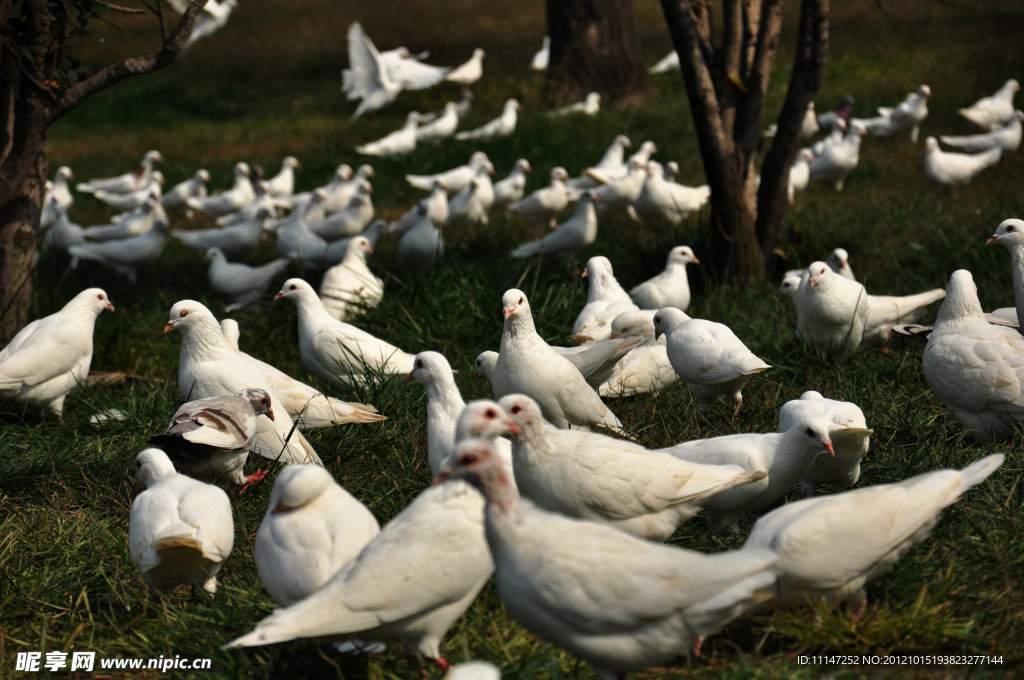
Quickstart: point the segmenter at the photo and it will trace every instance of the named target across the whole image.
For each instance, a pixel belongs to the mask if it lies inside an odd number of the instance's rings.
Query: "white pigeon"
[[[507,177],[493,184],[494,199],[492,209],[504,209],[523,198],[527,181],[525,173],[533,171],[529,161],[523,157],[516,161],[513,169]]]
[[[550,56],[550,36],[545,35],[543,39],[542,48],[535,53],[531,61],[531,70],[538,71],[546,71],[548,67]]]
[[[809,276],[802,280],[794,296],[794,301],[797,311],[797,331],[804,341],[810,343],[822,357],[831,349],[853,353],[862,343],[870,309],[867,293],[863,285],[835,273],[826,263],[818,261],[808,267]]]
[[[53,209],[54,221],[45,234],[43,241],[43,250],[55,250],[67,255],[71,246],[85,243],[84,229],[79,225],[71,222],[67,215],[66,207],[55,203]]]
[[[841,191],[848,176],[855,169],[859,162],[859,151],[862,137],[868,133],[863,126],[853,124],[840,143],[825,150],[822,155],[810,163],[809,168],[811,181],[819,181],[831,183],[837,191]]]
[[[355,147],[356,152],[367,155],[390,157],[406,155],[415,150],[417,139],[417,125],[425,119],[417,112],[413,111],[409,113],[403,126],[398,130],[393,132],[378,140]]]
[[[503,396],[498,404],[519,429],[513,433],[512,460],[516,485],[520,493],[542,509],[611,526],[638,537],[661,541],[668,540],[680,524],[695,516],[709,499],[722,492],[764,478],[765,472],[749,472],[737,466],[707,465],[690,463],[667,453],[649,450],[638,444],[597,433],[556,428],[544,419],[537,403],[525,395],[514,394]]]
[[[820,158],[828,149],[838,145],[844,140],[847,132],[851,129],[848,123],[841,118],[838,118],[831,130],[825,137],[811,145],[810,150],[815,159]],[[859,127],[863,128],[863,124]]]
[[[449,197],[456,194],[469,184],[476,175],[480,167],[492,167],[486,153],[478,151],[472,154],[468,163],[444,172],[428,175],[406,175],[405,178],[413,187],[427,191],[432,191],[436,181],[442,181],[447,188]]]
[[[260,266],[252,266],[242,263],[230,263],[220,248],[211,248],[206,251],[205,258],[209,263],[208,278],[212,290],[229,298],[232,302],[225,307],[225,311],[233,311],[258,302],[270,286],[274,278],[288,267],[292,262],[285,258],[280,258]]]
[[[648,69],[648,73],[653,75],[667,73],[680,70],[680,63],[678,53],[674,50],[672,50],[652,67]]]
[[[366,164],[359,166],[354,174],[349,166],[342,164],[336,170],[331,182],[319,188],[324,197],[323,207],[325,214],[331,214],[346,207],[359,190],[372,188],[368,179],[375,177],[375,172],[371,166]],[[308,199],[309,195],[300,194],[295,197]]]
[[[379,53],[381,64],[386,71],[391,82],[400,84],[403,89],[414,90],[426,89],[435,85],[442,81],[449,68],[424,64],[421,60],[430,56],[428,51],[414,56],[406,47],[399,48],[384,51]],[[357,91],[358,80],[352,69],[347,69],[342,72],[342,90],[348,95],[348,99],[353,100],[362,97]]]
[[[852,125],[861,124],[870,135],[879,137],[888,136],[901,132],[909,130],[911,142],[917,143],[920,125],[928,115],[927,102],[931,95],[931,91],[928,85],[921,85],[915,93],[910,93],[898,106],[891,108],[881,106],[878,110],[880,115],[874,118],[861,120],[853,118]]]
[[[597,164],[583,171],[580,177],[574,178],[567,181],[567,187],[573,190],[582,190],[598,186],[599,182],[588,174],[593,171],[614,172],[625,174],[624,150],[633,146],[628,137],[624,135],[618,135],[613,141]]]
[[[591,663],[599,680],[619,679],[628,671],[666,664],[691,649],[698,655],[703,638],[772,596],[775,579],[775,553],[759,550],[738,550],[709,555],[639,539],[616,529],[544,511],[526,499],[517,499],[510,493],[506,477],[487,440],[471,440],[460,444],[454,466],[443,485],[464,479],[481,489],[487,499],[485,522],[487,541],[494,559],[498,592],[509,614],[524,627]]]
[[[802,122],[799,136],[802,141],[809,140],[819,133],[820,127],[815,110],[813,100],[809,103]],[[777,134],[777,124],[773,124],[765,131],[764,136],[771,138]]]
[[[460,99],[457,105],[457,110],[460,120],[460,121],[465,120],[472,106],[472,101],[475,97],[470,90],[469,86],[462,86]]]
[[[536,399],[546,418],[558,427],[568,428],[570,423],[581,426],[598,426],[622,433],[622,425],[572,363],[551,348],[536,332],[530,306],[524,292],[510,288],[502,297],[504,324],[499,354],[492,381],[495,395],[499,398],[511,393],[521,393]]]
[[[79,293],[60,310],[48,316],[32,321],[17,333],[7,346],[0,350],[0,398],[21,401],[54,411],[61,419],[65,397],[86,382],[93,353],[93,333],[96,319],[103,310],[115,311],[105,292],[98,288],[89,288]]]
[[[821,412],[803,411],[795,414],[789,429],[782,433],[743,433],[690,441],[662,450],[684,460],[707,464],[738,466],[749,472],[760,472],[766,475],[761,479],[714,496],[704,503],[704,515],[711,530],[718,531],[735,524],[743,513],[759,510],[781,498],[804,476],[821,454],[835,455],[829,433],[832,427],[830,419]]]
[[[673,225],[678,225],[691,214],[701,209],[710,200],[710,187],[706,185],[695,187],[684,186],[668,179],[660,164],[650,160],[647,165],[647,175],[637,199],[633,202],[632,207],[638,217],[648,219],[663,219]]]
[[[984,130],[993,131],[1004,125],[1014,114],[1013,100],[1020,86],[1017,80],[1011,78],[992,96],[983,98],[969,107],[959,110],[959,114],[971,122]]]
[[[562,117],[571,115],[580,114],[591,116],[595,116],[599,113],[601,97],[599,93],[595,92],[589,92],[583,101],[578,102],[550,111],[547,115],[553,117]]]
[[[454,380],[454,374],[448,361],[442,354],[430,350],[416,355],[413,370],[410,374],[410,379],[414,379],[424,386],[427,396],[427,426],[428,460],[432,476],[441,473],[445,463],[453,456],[457,442],[457,426],[467,406]],[[508,439],[496,439],[495,444],[498,454],[506,464],[507,470],[512,471],[512,445]],[[464,427],[471,426],[468,420]]]
[[[843,248],[835,248],[825,262],[831,270],[849,280],[856,281],[856,278],[849,263],[849,253]],[[785,272],[784,279],[795,277],[798,283],[804,274],[808,273],[808,268],[791,270]]]
[[[867,426],[863,412],[856,404],[824,398],[821,394],[815,391],[806,391],[797,399],[786,402],[779,411],[779,432],[783,433],[791,428],[801,413],[820,413],[833,423],[828,433],[833,445],[834,457],[818,456],[810,468],[799,482],[804,497],[812,496],[819,486],[829,484],[832,493],[843,492],[859,480],[861,462],[868,452],[872,431]]]
[[[945,291],[941,289],[935,289],[918,294],[903,296],[887,296],[867,295],[868,314],[864,327],[862,342],[866,344],[877,342],[887,343],[892,328],[897,325],[916,323],[923,315],[927,306],[945,297]]]
[[[83,260],[97,261],[109,267],[127,278],[133,285],[137,280],[137,269],[150,265],[158,259],[163,252],[169,227],[167,220],[162,218],[156,220],[150,230],[142,235],[124,239],[93,243],[86,243],[70,246],[67,252],[73,257]]]
[[[586,342],[607,339],[611,332],[611,323],[620,313],[639,309],[615,278],[610,260],[603,256],[596,256],[589,259],[583,276],[589,280],[587,302],[574,321],[571,339],[578,342]]]
[[[410,505],[384,527],[379,535],[363,548],[359,555],[334,574],[318,591],[288,607],[280,609],[258,623],[251,632],[228,643],[225,648],[256,646],[302,638],[353,639],[401,644],[407,656],[432,660],[445,670],[450,666],[440,654],[439,643],[450,626],[465,612],[490,577],[494,569],[483,531],[483,497],[466,483],[434,485],[419,495]]]
[[[986,151],[994,147],[1000,148],[1004,157],[1014,152],[1019,148],[1022,138],[1022,121],[1024,121],[1024,112],[1017,110],[1004,127],[991,132],[965,136],[940,136],[941,142],[967,153],[974,154]]]
[[[853,620],[860,619],[866,605],[866,583],[887,571],[916,544],[926,539],[938,522],[941,511],[958,500],[963,493],[987,479],[1005,460],[1003,453],[989,455],[961,470],[945,469],[919,475],[898,483],[871,486],[843,493],[788,503],[758,519],[743,549],[765,549],[777,553],[779,558],[775,568],[778,573],[777,590],[772,601],[776,607],[797,606],[821,600],[830,609],[845,601],[851,601]]]
[[[375,248],[380,236],[388,232],[388,224],[386,220],[376,219],[367,226],[362,232],[355,236],[340,239],[328,243],[322,258],[323,266],[331,266],[341,262],[350,243],[356,238],[365,238],[373,249]]]
[[[273,177],[266,181],[268,191],[272,197],[279,198],[291,196],[294,192],[295,183],[294,180],[294,170],[302,166],[294,156],[287,156],[282,162],[280,171]]]
[[[966,154],[945,152],[941,150],[937,141],[934,137],[928,137],[925,144],[924,169],[924,174],[927,179],[940,184],[951,185],[958,185],[967,183],[983,170],[998,163],[1002,155],[1002,150],[997,146],[977,154]]]
[[[422,214],[426,214],[436,225],[441,226],[447,222],[449,215],[449,203],[447,193],[447,187],[442,180],[436,180],[428,197],[421,200],[406,212],[397,220],[389,224],[387,231],[391,233],[404,233],[416,224]],[[423,211],[419,210],[422,205]]]
[[[357,21],[348,28],[347,38],[349,62],[349,69],[342,74],[343,82],[342,90],[347,92],[349,99],[361,99],[360,103],[351,119],[359,118],[363,113],[374,113],[382,109],[394,101],[405,85],[391,78],[380,53]]]
[[[211,181],[209,173],[204,169],[199,169],[192,177],[177,184],[170,190],[162,195],[161,201],[165,210],[170,210],[184,206],[188,198],[202,198],[208,195],[207,184]]]
[[[451,198],[448,204],[449,216],[445,226],[456,227],[472,227],[478,225],[485,225],[489,223],[488,213],[495,201],[495,190],[489,175],[494,173],[493,166],[488,162],[486,166],[480,166],[476,174],[469,184],[457,194]]]
[[[453,136],[457,129],[460,119],[458,113],[458,105],[453,102],[447,102],[442,113],[433,120],[422,125],[416,129],[416,138],[417,144],[426,143],[437,144]]]
[[[810,164],[814,159],[813,153],[807,149],[801,149],[798,154],[791,167],[787,187],[787,196],[791,205],[794,201],[796,192],[806,189],[810,181]]]
[[[343,238],[349,238],[359,235],[371,222],[375,214],[375,210],[372,200],[371,191],[361,187],[346,207],[339,211],[335,212],[321,220],[310,220],[307,216],[306,223],[310,230],[328,242],[333,242]]]
[[[351,240],[344,256],[340,263],[328,269],[324,274],[320,288],[320,298],[324,307],[333,318],[343,321],[351,315],[379,305],[383,297],[384,289],[384,282],[370,270],[367,264],[367,255],[373,253],[373,249],[366,237],[358,236]]]
[[[468,61],[458,66],[451,69],[445,76],[445,81],[454,82],[466,86],[473,84],[481,78],[483,73],[482,64],[482,60],[486,55],[484,50],[480,48],[476,48]]]
[[[223,319],[220,324],[225,338],[231,347],[256,364],[263,374],[276,396],[277,402],[299,426],[303,430],[352,423],[366,423],[383,421],[387,418],[379,414],[374,406],[351,402],[346,402],[325,395],[321,392],[293,378],[273,366],[240,351],[238,344],[240,333],[237,322],[232,319]]]
[[[628,165],[626,174],[605,184],[591,190],[597,201],[597,215],[602,216],[619,209],[627,209],[638,200],[643,189],[647,176],[647,161],[631,160]]]
[[[263,414],[273,422],[275,418],[269,393],[261,388],[246,388],[234,395],[210,397],[187,402],[178,408],[164,432],[149,439],[150,446],[160,449],[176,464],[179,471],[190,476],[209,481],[223,479],[246,486],[265,477],[263,470],[246,477],[242,470],[257,433],[257,419]]]
[[[246,258],[259,246],[263,233],[264,225],[272,214],[264,209],[251,219],[224,227],[198,230],[172,230],[171,235],[189,247],[205,251],[211,248],[219,248],[228,258],[236,260]]]
[[[115,210],[121,212],[131,211],[143,205],[153,197],[159,200],[162,195],[162,186],[165,181],[162,173],[158,170],[154,170],[150,176],[149,181],[138,189],[127,193],[113,193],[102,190],[93,191],[93,196]]]
[[[1013,435],[1016,424],[1024,419],[1024,337],[1015,329],[989,324],[984,318],[977,295],[977,288],[969,271],[960,269],[951,276],[943,303],[923,354],[923,366],[925,378],[935,394],[979,442],[1009,439]]]
[[[214,220],[217,225],[222,227],[231,226],[254,219],[263,210],[275,215],[280,208],[285,207],[291,202],[286,199],[273,199],[264,188],[264,183],[258,180],[251,182],[254,195],[253,200],[241,206],[238,210],[222,215]],[[267,231],[275,231],[274,227],[277,217],[266,222]],[[301,204],[297,202],[293,204],[297,206]]]
[[[56,217],[55,208],[61,206],[66,210],[70,208],[74,201],[69,182],[74,176],[72,170],[66,166],[60,166],[57,171],[53,182],[47,182],[42,211],[40,217],[40,229],[46,229],[54,224]]]
[[[744,385],[756,375],[771,368],[743,344],[730,328],[723,324],[702,319],[692,319],[679,309],[666,306],[654,315],[655,336],[668,335],[666,349],[670,362],[681,380],[688,384],[702,412],[708,412],[717,396],[727,396],[734,407],[733,418],[738,418]]]
[[[539,255],[560,258],[569,263],[575,260],[581,251],[596,240],[598,221],[595,208],[596,200],[590,191],[581,194],[575,212],[567,221],[540,239],[520,245],[512,251],[512,256],[518,258]]]
[[[326,309],[311,286],[303,279],[293,278],[286,281],[275,299],[289,298],[295,303],[298,314],[299,346],[302,361],[308,370],[329,385],[333,386],[364,382],[368,377],[384,375],[408,375],[412,369],[414,356],[356,327],[333,318]]]
[[[1010,255],[1011,269],[1011,277],[1014,289],[1016,320],[1024,319],[1024,221],[1016,218],[1010,218],[1001,222],[992,236],[986,241],[986,245],[997,243],[1006,247]]]
[[[645,170],[651,159],[651,155],[657,151],[656,145],[650,141],[646,141],[641,144],[640,149],[627,159],[624,163],[607,167],[596,167],[587,169],[584,174],[600,184],[611,184],[623,178],[633,170],[634,164],[640,164]],[[645,171],[641,180],[647,176]]]
[[[338,571],[357,556],[380,532],[380,526],[371,511],[339,485],[325,468],[305,465],[288,465],[277,475],[266,514],[256,534],[253,552],[260,579],[269,594],[280,607],[288,607],[315,593]]]
[[[208,0],[193,24],[192,30],[182,47],[183,52],[189,49],[200,40],[208,39],[215,33],[225,27],[233,10],[239,6],[237,0]],[[168,0],[172,7],[184,14],[189,4],[186,0]]]
[[[237,162],[233,169],[234,181],[233,186],[228,190],[203,197],[195,197],[186,199],[186,203],[189,207],[203,212],[215,218],[236,212],[255,200],[256,194],[251,178],[252,172],[248,165],[244,162]]]
[[[325,196],[319,191],[314,191],[312,200],[304,213],[297,211],[293,212],[293,218],[283,225],[278,233],[275,245],[279,255],[297,262],[302,262],[305,267],[319,269],[326,265],[324,260],[328,243],[310,229],[308,215],[322,205]]]
[[[212,594],[216,592],[216,574],[233,549],[234,531],[231,504],[225,492],[219,488],[177,473],[168,457],[160,449],[148,448],[136,456],[136,487],[139,491],[131,506],[129,521],[129,550],[147,585],[158,591],[167,591],[184,584],[194,585]]]
[[[126,193],[137,190],[148,183],[153,170],[153,165],[164,160],[160,151],[152,150],[147,152],[137,167],[132,171],[115,177],[98,179],[93,179],[77,185],[76,189],[81,192],[90,193],[101,190],[111,193]]]
[[[614,366],[611,374],[598,390],[599,396],[606,397],[630,396],[649,392],[656,393],[676,383],[678,377],[667,355],[667,335],[656,339],[653,321],[656,310],[639,310],[619,313],[612,322],[610,338],[639,337],[643,340]]]
[[[518,213],[532,222],[542,227],[547,226],[556,227],[556,215],[568,205],[568,196],[565,183],[569,178],[567,171],[561,167],[556,167],[551,170],[549,186],[537,190],[528,196],[511,204],[508,209]]]
[[[501,115],[497,118],[473,130],[456,133],[455,140],[486,140],[508,136],[514,133],[517,123],[519,111],[521,107],[518,101],[514,99],[510,99],[505,102]]]
[[[172,305],[164,333],[178,328],[182,335],[178,374],[179,390],[184,400],[233,395],[246,388],[261,388],[269,393],[272,404],[281,404],[282,400],[266,378],[260,366],[229,343],[212,313],[201,303],[191,300],[182,300]],[[290,462],[322,464],[319,457],[300,432],[294,430],[293,422],[288,413],[278,410],[272,422],[265,419],[257,419],[257,435],[251,448],[265,458]]]
[[[157,220],[163,217],[159,201],[152,196],[147,202],[130,212],[122,214],[109,224],[89,226],[82,231],[85,238],[91,241],[103,241],[120,240],[142,235],[150,231]]]
[[[701,264],[689,246],[676,246],[670,251],[664,271],[630,290],[630,296],[640,309],[655,310],[665,307],[675,307],[685,312],[690,303],[691,295],[685,266],[690,263]]]
[[[353,172],[351,166],[345,163],[338,165],[328,184],[318,187],[323,193],[329,197],[353,178]],[[313,191],[306,192],[294,193],[290,196],[281,198],[280,201],[283,207],[294,208],[297,203],[309,199]],[[339,204],[336,209],[340,209],[345,204]]]
[[[428,208],[421,203],[416,206],[418,213],[417,218],[409,229],[403,233],[398,245],[396,253],[396,262],[403,267],[414,268],[432,268],[444,254],[445,246],[441,233],[441,225],[431,218]]]

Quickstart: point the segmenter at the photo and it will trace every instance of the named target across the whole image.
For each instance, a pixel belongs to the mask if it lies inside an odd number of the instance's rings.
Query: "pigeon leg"
[[[742,395],[738,393],[734,400],[734,421],[739,423],[740,419],[738,414],[742,403]]]
[[[851,617],[854,622],[858,622],[863,615],[866,608],[866,593],[863,588],[860,588],[854,596],[855,598],[852,605]]]
[[[698,658],[700,657],[702,645],[705,638],[703,635],[699,635],[693,644],[692,648],[692,652],[693,656]]]
[[[268,475],[267,471],[261,470],[257,470],[257,471],[245,477],[247,483],[243,486],[242,491],[243,493],[253,484],[264,479]]]

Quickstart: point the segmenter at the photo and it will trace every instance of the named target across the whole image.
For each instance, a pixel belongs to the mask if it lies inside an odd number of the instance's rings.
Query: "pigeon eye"
[[[468,465],[474,463],[477,459],[477,455],[470,453],[466,453],[461,457],[460,462],[464,465]]]
[[[808,436],[813,437],[815,436],[813,429],[809,427],[805,431]]]
[[[102,301],[104,298],[105,297],[101,294],[98,294],[97,297],[97,299]]]
[[[1007,232],[1011,232],[1015,231],[1015,227],[1012,225],[1008,225],[1006,229]]]
[[[189,312],[187,309],[184,309],[180,311],[179,315],[182,319],[188,316]]]
[[[297,290],[297,286],[293,284],[288,289],[293,291]]]
[[[511,413],[514,415],[518,415],[522,410],[522,408],[518,405],[514,405],[511,409]]]
[[[415,368],[418,369],[422,369],[423,367],[423,365],[421,361],[417,360],[415,364]]]
[[[524,298],[522,297],[520,297],[518,304],[523,304],[524,300]]]
[[[490,419],[494,419],[496,416],[496,412],[492,409],[488,409],[485,413],[486,418]]]

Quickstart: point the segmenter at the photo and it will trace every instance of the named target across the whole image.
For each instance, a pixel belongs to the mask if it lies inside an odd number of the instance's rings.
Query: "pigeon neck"
[[[315,334],[316,330],[324,326],[333,319],[324,307],[322,303],[314,293],[309,292],[305,294],[297,296],[295,300],[300,325],[306,328],[310,337]]]
[[[1011,242],[1009,251],[1011,262],[1011,269],[1014,291],[1015,305],[1017,312],[1018,319],[1024,319],[1024,243]]]
[[[451,376],[432,381],[425,386],[428,400],[428,457],[431,463],[431,469],[439,471],[442,464],[451,456],[455,448],[457,419],[465,407],[465,403]]]
[[[520,314],[514,314],[505,320],[502,338],[502,346],[501,351],[504,352],[504,345],[507,340],[514,337],[531,336],[537,335],[534,322],[530,314],[518,313]]]
[[[219,326],[214,320],[200,317],[193,319],[192,323],[183,328],[181,354],[201,361],[218,359],[225,354],[229,347]]]
[[[771,473],[769,482],[775,481],[789,488],[809,469],[818,455],[829,455],[817,439],[808,437],[802,426],[795,426],[781,435],[770,468]]]
[[[487,517],[494,513],[503,518],[507,518],[516,508],[516,497],[501,465],[491,465],[484,471],[479,480],[481,489],[487,502]]]
[[[558,428],[541,419],[521,427],[522,432],[515,437],[514,456],[518,458],[526,458],[532,462],[538,459],[548,458],[545,454],[549,453],[550,444],[559,433]]]

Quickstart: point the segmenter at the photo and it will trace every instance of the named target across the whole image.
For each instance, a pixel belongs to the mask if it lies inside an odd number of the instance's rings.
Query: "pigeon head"
[[[282,169],[291,168],[293,169],[302,167],[297,159],[293,156],[287,156],[282,162]]]
[[[271,397],[266,391],[260,388],[246,388],[235,395],[246,400],[247,400],[251,405],[256,416],[265,415],[273,422],[275,418],[271,404]]]
[[[624,135],[619,135],[615,138],[614,143],[624,148],[632,148],[633,145],[628,137]]]
[[[237,352],[240,335],[240,330],[237,322],[232,319],[223,319],[220,323],[221,330],[226,340]]]
[[[192,300],[181,300],[173,305],[170,311],[169,318],[164,330],[165,334],[175,328],[183,329],[192,327],[197,323],[204,323],[200,320],[211,321],[216,325],[216,321],[212,313],[202,303]]]
[[[477,400],[466,405],[459,417],[456,427],[455,441],[460,442],[472,439],[485,438],[493,438],[508,434],[518,434],[520,430],[498,403],[490,400]]]
[[[99,288],[89,288],[81,292],[72,299],[64,308],[86,309],[86,313],[92,313],[98,316],[103,310],[116,311],[104,290]]]
[[[523,172],[532,172],[532,167],[527,159],[522,158],[516,161],[515,168]]]
[[[1024,221],[1016,218],[1009,218],[1000,223],[995,232],[987,241],[986,244],[990,245],[994,243],[999,243],[1012,250],[1020,248],[1024,241]]]
[[[691,319],[685,312],[673,307],[666,307],[659,310],[654,317],[655,339],[657,339],[662,335],[670,335],[673,330]]]
[[[791,275],[784,278],[778,291],[778,295],[794,296],[801,282],[801,278],[795,275]]]
[[[274,484],[268,509],[267,515],[284,513],[296,510],[306,506],[317,499],[334,483],[329,471],[316,465],[290,464],[286,466],[279,474]]]
[[[275,301],[284,298],[290,298],[298,301],[304,299],[309,299],[309,295],[316,299],[316,293],[310,285],[304,280],[300,278],[293,278],[285,281],[283,287],[275,296]]]
[[[67,179],[73,179],[74,177],[73,171],[67,166],[61,166],[57,171],[57,175],[65,177]]]
[[[848,254],[846,250],[841,248],[834,249],[827,262],[827,263],[835,272],[848,267]]]
[[[486,55],[485,50],[481,48],[476,48],[473,53],[473,57],[477,59],[483,59]]]
[[[515,289],[509,289],[503,295],[502,299],[504,319],[507,320],[514,316],[518,318],[532,318],[530,306],[525,294],[521,290]]]
[[[817,261],[808,266],[809,279],[808,277],[808,285],[813,288],[820,284],[823,279],[828,279],[830,275],[834,273],[830,267],[825,262]]]
[[[164,162],[164,158],[160,152],[156,150],[149,150],[146,154],[143,160],[143,164],[151,165],[158,162]]]
[[[135,492],[139,493],[153,486],[165,478],[177,474],[173,464],[165,452],[156,448],[148,448],[139,453],[135,458],[136,473]]]
[[[917,93],[920,97],[929,98],[931,95],[931,90],[929,86],[925,84],[919,86]]]
[[[249,177],[253,174],[248,164],[244,162],[238,162],[234,167],[234,174],[236,178],[245,177]]]
[[[539,426],[546,423],[539,405],[534,399],[522,394],[505,395],[497,404],[505,411],[521,433],[526,433]]]
[[[488,350],[481,353],[475,360],[476,369],[476,376],[478,380],[482,378],[490,380],[497,362],[498,357],[498,353],[492,350]]]
[[[935,137],[929,136],[925,142],[925,147],[926,153],[935,152],[939,150],[938,142]]]
[[[663,176],[664,172],[664,169],[662,165],[656,161],[650,160],[647,164],[647,176],[652,178],[656,177]]]
[[[552,169],[550,174],[550,178],[552,182],[556,180],[566,181],[570,179],[569,175],[567,171],[564,167],[559,166]]]
[[[208,183],[212,180],[207,170],[203,169],[199,169],[195,174],[193,178],[204,183]]]
[[[367,164],[364,164],[359,166],[357,170],[357,175],[363,179],[375,177],[375,172],[371,166]]]
[[[675,263],[685,265],[689,263],[700,264],[698,259],[695,255],[690,247],[686,246],[678,246],[673,248],[670,252],[668,260],[669,264]]]
[[[482,438],[463,441],[457,445],[455,451],[443,469],[434,479],[434,484],[444,483],[449,480],[462,480],[474,486],[483,493],[489,504],[493,505],[501,511],[506,511],[514,505],[515,501],[509,482],[505,474],[504,467],[491,439]]]
[[[205,250],[204,260],[207,262],[227,262],[226,258],[223,252],[220,248],[212,247]]]
[[[973,318],[984,319],[975,283],[972,274],[967,270],[962,269],[954,272],[951,276],[946,291],[946,296],[937,314],[936,329],[945,322],[962,319]]]
[[[365,237],[361,236],[355,236],[350,242],[346,250],[346,255],[352,253],[365,259],[365,255],[370,254],[374,252],[369,240]]]
[[[439,378],[447,374],[450,375],[452,370],[448,361],[442,354],[432,351],[424,351],[416,355],[414,362],[413,369],[409,375],[409,380],[416,380],[425,386],[432,383]]]
[[[634,336],[654,340],[653,314],[648,310],[632,310],[620,314],[612,321],[610,338],[615,339],[619,337]]]
[[[829,434],[832,423],[822,411],[815,409],[808,409],[800,412],[794,420],[787,433],[802,442],[811,442],[810,448],[820,447],[819,453],[827,452],[834,458],[835,454]]]
[[[343,181],[347,181],[351,178],[353,174],[353,170],[349,165],[345,164],[340,164],[337,168],[335,172],[335,178]]]

